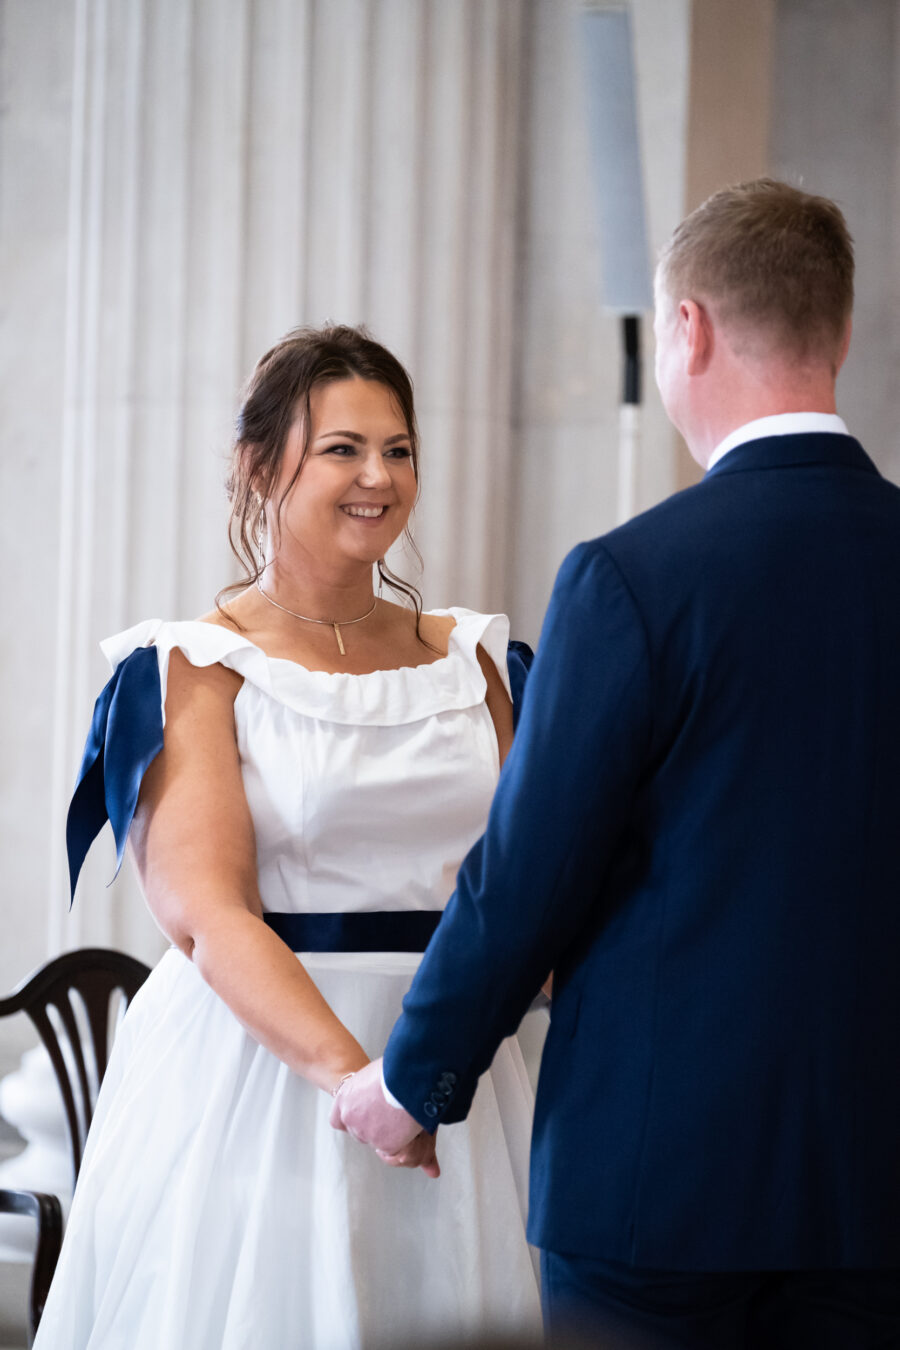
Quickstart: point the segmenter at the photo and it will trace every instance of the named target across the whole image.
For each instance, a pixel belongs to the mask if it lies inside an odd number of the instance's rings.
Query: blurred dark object
[[[626,1350],[625,1344],[601,1340],[576,1330],[556,1333],[548,1340],[543,1337],[526,1334],[518,1335],[506,1333],[492,1334],[488,1331],[474,1333],[470,1330],[461,1331],[456,1335],[443,1335],[434,1339],[419,1338],[414,1342],[379,1346],[377,1350]]]

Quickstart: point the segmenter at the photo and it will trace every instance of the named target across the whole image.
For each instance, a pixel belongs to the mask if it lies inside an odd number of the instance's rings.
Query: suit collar
[[[732,449],[705,474],[703,481],[726,474],[744,471],[820,465],[858,469],[877,474],[877,468],[855,438],[833,433],[810,432],[806,433],[771,436],[744,442]]]
[[[709,470],[733,448],[745,442],[777,435],[794,435],[812,433],[836,433],[846,436],[850,434],[842,418],[838,414],[812,410],[765,415],[735,428],[720,441],[713,451],[707,465]]]

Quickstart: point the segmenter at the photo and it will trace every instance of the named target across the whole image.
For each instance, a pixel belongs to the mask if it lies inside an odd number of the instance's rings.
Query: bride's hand
[[[397,1167],[422,1168],[426,1175],[435,1179],[440,1176],[440,1167],[436,1154],[436,1135],[421,1131],[406,1147],[395,1154],[388,1154],[376,1149],[377,1156],[387,1165]]]

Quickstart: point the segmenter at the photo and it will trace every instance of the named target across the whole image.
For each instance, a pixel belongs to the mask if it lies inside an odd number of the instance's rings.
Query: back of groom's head
[[[854,245],[839,207],[827,198],[808,194],[786,183],[764,177],[716,192],[680,224],[661,254],[657,282],[673,302],[692,299],[713,310],[717,320],[751,351],[759,343],[787,358],[837,357],[844,341],[853,303]]]

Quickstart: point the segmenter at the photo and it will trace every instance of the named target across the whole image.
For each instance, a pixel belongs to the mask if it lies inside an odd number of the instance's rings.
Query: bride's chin
[[[397,541],[397,536],[393,536],[379,544],[374,539],[366,546],[353,550],[353,555],[358,559],[373,565],[384,559],[387,553]]]
[[[347,551],[344,555],[346,561],[355,563],[361,566],[373,567],[386,556],[387,551],[392,547],[395,541],[392,540],[382,548],[374,547],[360,550],[356,549]]]

